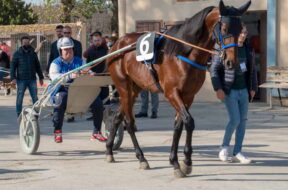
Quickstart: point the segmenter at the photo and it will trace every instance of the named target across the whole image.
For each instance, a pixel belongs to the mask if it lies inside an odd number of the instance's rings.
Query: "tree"
[[[66,23],[71,22],[71,13],[76,4],[76,0],[61,0],[62,7],[63,11],[63,13],[60,19],[61,19],[62,22]]]
[[[118,35],[118,0],[112,0],[112,8],[111,6],[112,16],[111,27],[112,31],[117,33]]]
[[[56,3],[58,1],[56,0],[44,0],[44,4],[42,5],[36,5],[32,6],[34,13],[36,13],[38,16],[38,23],[43,24],[60,23],[61,21],[60,19],[63,14],[62,11],[63,11],[61,5]]]
[[[20,25],[29,24],[33,24],[37,22],[38,18],[36,14],[34,14],[30,4],[24,4],[26,3],[22,0],[1,0],[0,5],[0,24],[3,25],[11,25],[16,24]]]
[[[62,3],[64,15],[63,16],[63,20],[67,22],[70,22],[72,17],[82,18],[82,20],[86,20],[92,18],[92,15],[96,12],[102,12],[107,10],[107,3],[106,5],[107,0],[61,0],[61,5]]]

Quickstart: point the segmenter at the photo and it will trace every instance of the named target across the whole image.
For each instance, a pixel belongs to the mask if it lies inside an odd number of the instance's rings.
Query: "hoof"
[[[186,175],[179,169],[175,169],[174,172],[174,176],[177,178],[184,178]]]
[[[143,161],[145,162],[140,162],[140,169],[145,170],[151,169],[150,168],[150,167],[147,161]]]
[[[187,166],[184,161],[181,161],[180,164],[180,169],[183,173],[187,175],[187,174],[191,174],[192,170],[192,166]]]
[[[113,155],[106,155],[106,161],[109,163],[114,163],[115,161]]]

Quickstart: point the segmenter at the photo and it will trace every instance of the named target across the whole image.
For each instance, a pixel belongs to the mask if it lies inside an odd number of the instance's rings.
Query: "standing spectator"
[[[63,30],[64,26],[62,25],[57,25],[55,30],[56,32],[57,37],[58,39],[56,40],[51,44],[50,53],[50,54],[46,70],[47,73],[49,73],[50,66],[52,62],[52,61],[58,57],[59,57],[59,53],[57,49],[57,40],[63,37]]]
[[[87,63],[97,59],[101,57],[106,55],[108,53],[108,49],[106,45],[106,41],[102,38],[102,33],[97,31],[93,33],[92,40],[92,45],[84,52],[83,57],[85,57]],[[103,61],[103,62],[92,68],[92,71],[96,73],[100,73],[104,72],[105,68],[105,61]]]
[[[10,69],[10,61],[9,57],[6,52],[1,49],[0,50],[0,69],[1,69],[5,70]],[[8,74],[0,71],[0,80],[2,80],[4,76]]]
[[[66,25],[65,27],[64,25],[63,31],[64,37],[67,37],[72,39],[74,44],[74,55],[80,58],[82,58],[82,46],[81,42],[73,38],[72,37],[72,29],[71,27]]]
[[[212,84],[215,91],[218,99],[224,101],[226,108],[228,112],[229,120],[225,132],[221,149],[219,153],[219,159],[222,161],[228,161],[228,149],[230,144],[231,138],[236,128],[235,141],[235,145],[234,145],[232,161],[239,162],[245,164],[251,163],[251,160],[246,157],[242,152],[242,146],[245,134],[249,100],[249,95],[252,102],[254,96],[257,89],[257,78],[255,65],[253,64],[251,50],[248,45],[246,41],[245,41],[248,33],[247,29],[244,25],[238,40],[238,59],[239,63],[235,69],[229,69],[224,67],[218,55],[214,55],[212,58],[211,73]]]
[[[152,114],[151,114],[150,118],[154,119],[157,118],[157,115],[159,103],[159,97],[157,93],[153,93],[146,90],[143,90],[141,93],[141,109],[139,113],[135,114],[136,119],[137,118],[144,117],[148,117],[148,113],[149,95],[150,92],[151,97],[152,111],[151,109]]]
[[[44,78],[37,55],[34,51],[34,50],[30,44],[30,40],[29,36],[25,36],[21,38],[21,47],[14,53],[13,58],[11,64],[10,72],[12,83],[16,84],[17,82],[17,89],[16,112],[18,117],[22,111],[22,107],[24,95],[27,88],[29,89],[30,95],[34,104],[38,99],[37,94],[37,89],[36,74],[37,72],[40,82],[41,87],[43,84],[43,78]]]
[[[95,60],[101,57],[106,55],[108,51],[108,49],[106,45],[106,41],[102,38],[102,33],[98,31],[97,31],[93,33],[92,40],[92,45],[85,51],[83,55],[86,59],[86,61],[87,63]],[[106,67],[105,61],[104,61],[99,64],[91,69],[94,73],[102,73],[105,71]],[[101,87],[100,97],[103,101],[109,94],[109,88],[107,87]],[[92,117],[90,117],[86,119],[91,121]]]
[[[11,49],[9,45],[7,45],[7,43],[3,41],[0,43],[0,49],[5,52],[8,56],[10,60],[11,53],[10,55],[11,52]]]

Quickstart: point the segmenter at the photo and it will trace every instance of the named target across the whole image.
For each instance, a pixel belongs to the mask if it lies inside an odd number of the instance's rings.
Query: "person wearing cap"
[[[83,60],[79,57],[74,55],[73,47],[74,49],[74,43],[72,39],[67,37],[63,37],[58,40],[57,45],[58,50],[60,56],[54,60],[51,64],[49,72],[50,78],[53,80],[57,78],[70,71],[79,67],[83,64]],[[53,114],[54,134],[54,139],[56,143],[60,143],[63,141],[62,134],[62,129],[65,111],[66,110],[67,102],[68,91],[67,87],[62,86],[55,92],[53,92],[54,97],[57,97],[57,102],[60,103],[55,106]],[[91,107],[93,115],[93,119],[94,129],[90,140],[98,140],[102,142],[107,140],[101,133],[101,126],[103,118],[103,105],[102,101],[99,96],[95,100],[90,107]],[[73,73],[65,79],[68,84],[74,81],[72,80],[78,77],[79,73]],[[89,72],[93,75],[93,71]]]
[[[18,117],[22,111],[22,107],[24,95],[27,88],[29,89],[30,95],[34,104],[38,100],[37,93],[36,73],[37,73],[41,86],[43,85],[43,81],[44,77],[41,68],[39,60],[37,55],[34,51],[34,48],[30,44],[30,40],[29,36],[23,36],[21,39],[21,47],[14,53],[10,69],[10,76],[13,84],[17,84],[17,88],[16,111]]]

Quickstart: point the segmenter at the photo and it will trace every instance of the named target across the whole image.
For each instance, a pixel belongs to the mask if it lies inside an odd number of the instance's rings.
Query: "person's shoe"
[[[93,120],[93,116],[86,118],[87,121],[89,121]]]
[[[156,119],[157,117],[157,113],[156,112],[152,112],[152,114],[150,118],[152,119]]]
[[[101,132],[97,132],[99,133],[92,134],[91,138],[89,139],[92,141],[98,140],[98,141],[102,142],[106,142],[107,140],[107,138],[103,136]]]
[[[148,115],[149,114],[140,112],[134,115],[136,116],[134,117],[139,118],[144,117],[148,117]]]
[[[68,124],[69,123],[76,121],[75,120],[74,116],[73,116],[67,119]]]
[[[228,147],[222,147],[222,148],[219,153],[219,159],[224,162],[227,162],[228,160]]]
[[[54,141],[57,143],[62,143],[63,142],[62,135],[62,131],[60,130],[55,130],[54,133]]]
[[[240,152],[239,153],[234,156],[233,155],[232,162],[240,162],[242,164],[249,164],[253,161],[249,159]]]

